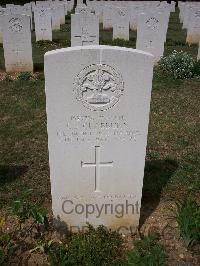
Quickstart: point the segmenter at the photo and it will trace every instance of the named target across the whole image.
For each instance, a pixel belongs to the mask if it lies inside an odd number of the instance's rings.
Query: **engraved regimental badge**
[[[125,16],[126,15],[124,11],[123,10],[119,10],[118,12],[119,16]]]
[[[124,89],[124,83],[121,76],[113,67],[103,64],[93,64],[95,65],[90,65],[84,68],[76,77],[74,83],[74,91],[76,99],[81,102],[87,108],[93,111],[104,111],[114,106],[119,101],[120,97],[123,93]]]
[[[22,24],[20,19],[16,18],[12,18],[9,22],[10,26],[8,27],[14,32],[20,32],[22,29]]]
[[[158,25],[159,23],[158,19],[154,18],[156,17],[153,17],[149,18],[146,22],[147,27],[153,30],[154,30],[158,29]]]

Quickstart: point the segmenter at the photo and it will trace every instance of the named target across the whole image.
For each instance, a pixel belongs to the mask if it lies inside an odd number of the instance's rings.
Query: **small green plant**
[[[5,239],[1,239],[1,235],[0,238],[0,247],[1,245],[0,250],[0,265],[8,265],[8,264],[12,257],[15,249],[16,247],[11,245],[10,243],[10,239],[6,240]],[[4,236],[5,238],[5,235]]]
[[[192,78],[194,75],[194,60],[191,55],[187,54],[188,53],[181,51],[182,52],[177,52],[176,50],[171,54],[167,56],[163,57],[162,57],[159,63],[159,68],[160,66],[161,70],[170,74],[176,79],[185,79]]]
[[[48,255],[48,257],[50,265],[54,266],[59,265],[65,266],[66,265],[71,265],[69,262],[67,244],[61,243],[63,242],[57,243],[58,242],[53,242],[53,240],[49,240],[47,243],[43,242],[40,242],[35,248],[31,250],[31,252],[38,251],[39,251]]]
[[[122,238],[117,232],[113,232],[108,230],[102,226],[100,226],[96,229],[89,225],[88,226],[88,232],[82,233],[72,234],[71,238],[62,242],[57,243],[57,242],[50,241],[47,243],[40,244],[33,250],[39,250],[46,253],[48,255],[49,261],[52,266],[61,265],[66,265],[71,266],[75,265],[86,266],[96,266],[109,265],[107,266],[116,265],[121,265],[122,260],[122,256],[124,249],[123,243],[124,243]]]
[[[192,247],[195,245],[200,244],[200,207],[197,203],[196,201],[189,197],[188,197],[181,201],[176,202],[176,209],[174,212],[175,214],[175,218],[178,224],[179,230],[180,228],[180,233],[187,247]]]
[[[31,194],[33,190],[31,189],[26,189],[22,194],[20,198],[12,203],[9,209],[12,213],[13,214],[17,216],[19,220],[20,228],[21,228],[22,223],[24,223],[27,219],[32,218],[33,218],[35,225],[37,226],[41,224],[45,226],[45,228],[47,228],[49,224],[45,209],[42,207],[34,203],[30,203],[30,201],[29,197]]]
[[[153,235],[146,236],[142,236],[141,240],[137,240],[133,241],[134,247],[133,249],[128,252],[128,259],[127,266],[165,266],[167,257],[165,251],[163,247],[159,242],[160,236],[159,238],[159,234],[151,234]]]
[[[18,79],[23,81],[27,81],[31,79],[32,75],[30,72],[22,72],[18,75]]]
[[[42,239],[44,239],[45,235],[41,229],[41,228],[45,228],[45,229],[49,228],[48,217],[47,219],[46,213],[44,209],[38,205],[34,203],[29,203],[31,202],[30,198],[32,191],[31,189],[26,189],[22,194],[20,198],[12,203],[8,210],[10,211],[6,213],[4,217],[0,218],[0,265],[10,265],[9,263],[13,261],[13,259],[20,253],[21,243],[25,240],[27,236],[31,237],[38,236]],[[9,223],[10,214],[15,215],[15,221],[11,229],[12,230],[7,231],[7,222]],[[27,226],[22,227],[22,225],[27,221],[25,220],[30,219]],[[37,234],[34,233],[36,228]],[[45,230],[44,232],[49,232]]]

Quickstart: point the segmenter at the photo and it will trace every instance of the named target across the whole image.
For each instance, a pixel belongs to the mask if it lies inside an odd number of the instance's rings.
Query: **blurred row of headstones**
[[[136,48],[140,50],[147,51],[154,55],[154,63],[158,62],[163,55],[170,14],[175,11],[175,2],[167,3],[168,2],[148,1],[87,1],[85,5],[82,0],[78,0],[75,9],[75,14],[71,14],[71,46],[99,45],[99,30],[101,22],[104,30],[112,30],[113,34],[113,39],[120,39],[129,40],[129,34],[130,30],[137,30]],[[22,6],[10,4],[0,8],[0,42],[3,42],[6,72],[27,71],[33,71],[31,33],[35,29],[36,41],[47,40],[52,42],[52,31],[56,30],[60,30],[61,25],[65,23],[65,16],[74,10],[74,0],[69,1],[38,1],[28,3]],[[200,3],[180,3],[180,19],[183,23],[183,27],[187,29],[187,41],[189,44],[194,43],[199,43],[200,39]]]

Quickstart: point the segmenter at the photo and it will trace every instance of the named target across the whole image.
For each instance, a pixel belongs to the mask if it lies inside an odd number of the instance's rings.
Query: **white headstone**
[[[55,30],[60,30],[60,20],[61,22],[60,15],[60,8],[59,10],[58,6],[55,5],[51,7],[52,17],[52,29]]]
[[[91,45],[95,45],[99,44],[99,20],[97,16],[92,14],[89,14],[82,13],[78,14],[72,14],[71,17],[71,46],[76,46]]]
[[[200,8],[196,9],[194,9],[190,18],[190,20],[188,24],[187,35],[187,40],[186,38],[187,43],[192,44],[192,43],[197,44],[200,42]]]
[[[137,30],[137,18],[140,12],[140,7],[135,5],[134,5],[130,7],[130,12],[129,17],[130,15],[130,29],[133,30]]]
[[[113,7],[107,6],[108,5],[104,6],[103,11],[103,29],[111,29],[113,26]]]
[[[64,1],[60,1],[64,6],[65,15],[67,15],[69,10],[69,6],[68,8],[69,4],[68,6],[68,1],[64,0],[66,1],[62,0]]]
[[[49,8],[52,3],[52,1],[36,1],[36,6],[42,8]]]
[[[30,17],[31,30],[32,28],[32,12],[31,5],[25,6],[15,5],[11,5],[10,7],[9,5],[7,9],[11,12],[10,13],[15,15],[16,14],[22,15],[26,15]]]
[[[5,15],[3,23],[3,42],[4,54],[6,70],[8,72],[17,72],[24,71],[31,72],[33,71],[32,50],[31,38],[30,21],[30,17],[23,15]]]
[[[176,4],[174,1],[171,1],[171,12],[175,12],[175,8]]]
[[[66,222],[70,230],[74,231],[81,230],[88,222],[95,226],[103,224],[107,227],[127,233],[135,232],[139,222],[146,149],[149,115],[153,69],[153,56],[142,51],[124,48],[105,46],[86,46],[69,48],[48,52],[45,56],[45,66],[48,139],[52,200],[54,217],[58,220]]]
[[[36,37],[36,41],[45,40],[53,41],[52,40],[52,21],[51,10],[50,8],[46,9],[39,8],[35,8],[34,12],[35,30]]]
[[[84,5],[83,0],[77,0],[77,6],[80,6]]]
[[[7,15],[8,14],[8,10],[5,8],[1,8],[0,6],[0,43],[3,43],[3,23],[4,15]]]
[[[80,5],[76,7],[75,10],[75,14],[83,13],[87,13],[88,14],[92,13],[92,10],[88,7],[85,5]]]
[[[94,2],[93,9],[94,9],[95,15],[97,15],[99,18],[99,22],[102,23],[103,23],[103,7],[102,3],[97,1],[98,2]]]
[[[113,27],[113,39],[118,39],[116,38],[127,40],[129,40],[129,16],[128,9],[126,8],[114,8]]]
[[[159,60],[163,54],[164,50],[164,48],[165,36],[164,38],[166,28],[165,26],[163,13],[153,12],[148,12],[146,13],[142,13],[138,18],[138,24],[137,35],[136,48],[150,53],[154,55],[154,58],[155,62],[159,61]]]
[[[65,5],[63,4],[58,4],[58,7],[60,15],[60,24],[65,24]]]
[[[70,13],[73,9],[75,4],[74,1],[74,0],[70,0],[72,1],[69,1],[69,7]]]
[[[6,4],[6,8],[10,8],[14,7],[14,4]]]

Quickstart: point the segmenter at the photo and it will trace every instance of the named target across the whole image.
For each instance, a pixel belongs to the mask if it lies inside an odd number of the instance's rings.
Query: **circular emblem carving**
[[[74,84],[74,91],[76,99],[81,102],[87,108],[93,111],[104,111],[114,106],[118,102],[120,97],[123,93],[124,89],[124,83],[120,74],[116,72],[116,70],[110,66],[103,64],[99,64],[95,65],[91,65],[86,67],[76,76]]]
[[[154,30],[157,29],[158,29],[158,25],[159,21],[154,17],[149,18],[146,22],[148,28],[149,26],[149,28]]]
[[[10,23],[10,27],[9,27],[12,31],[16,32],[20,32],[22,29],[23,28],[21,23],[20,19],[16,18],[12,18],[9,22]]]
[[[118,12],[119,16],[125,16],[126,15],[124,11],[123,10],[119,10]]]
[[[46,12],[45,11],[47,10],[44,9],[40,9],[38,13],[39,13],[40,16],[45,16]]]

